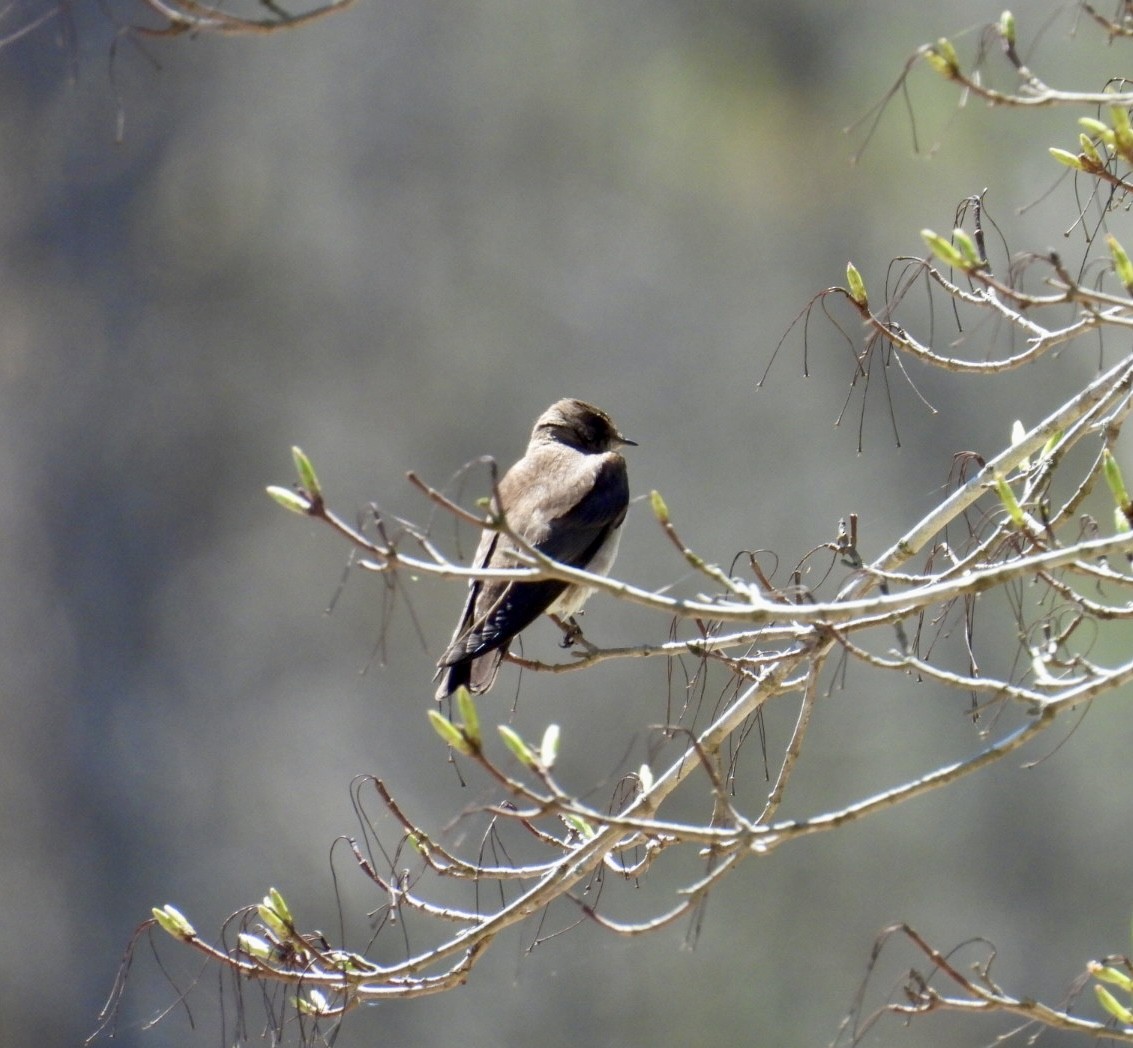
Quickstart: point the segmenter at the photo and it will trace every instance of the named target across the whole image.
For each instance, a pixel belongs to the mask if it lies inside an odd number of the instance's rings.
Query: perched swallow
[[[537,419],[524,457],[513,465],[498,484],[499,504],[493,502],[492,515],[502,513],[508,528],[537,550],[559,563],[605,575],[614,561],[629,497],[625,460],[616,449],[636,443],[624,437],[604,411],[577,399],[563,399],[552,405]],[[476,694],[491,688],[500,663],[513,638],[545,612],[555,618],[569,640],[578,627],[570,620],[590,595],[593,588],[557,580],[517,581],[484,579],[471,581],[466,603],[449,646],[438,661],[436,699],[442,700],[463,684]],[[514,568],[522,565],[514,539],[501,532],[485,528],[472,563],[475,568]]]

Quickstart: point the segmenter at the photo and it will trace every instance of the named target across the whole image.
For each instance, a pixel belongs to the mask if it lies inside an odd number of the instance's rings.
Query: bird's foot
[[[564,634],[559,645],[564,648],[570,648],[579,643],[586,644],[581,627],[573,615],[565,620],[553,614],[551,617]]]

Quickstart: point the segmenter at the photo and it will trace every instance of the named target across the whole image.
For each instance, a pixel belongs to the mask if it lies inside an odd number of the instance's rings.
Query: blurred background
[[[1097,369],[1097,346],[1077,346],[1023,374],[987,380],[910,371],[935,414],[893,372],[851,392],[852,359],[842,335],[818,315],[787,338],[762,389],[756,387],[796,314],[854,260],[879,301],[893,256],[922,253],[921,227],[951,230],[958,201],[983,189],[1012,249],[1076,251],[1073,189],[1046,156],[1048,144],[1074,148],[1077,113],[1004,113],[968,105],[925,67],[911,77],[915,129],[898,97],[871,138],[842,131],[880,100],[918,44],[949,34],[966,57],[1000,9],[977,1],[917,6],[899,0],[507,3],[488,0],[360,0],[349,12],[274,38],[139,40],[122,35],[100,6],[80,3],[0,51],[0,579],[0,885],[0,1043],[73,1045],[92,1032],[130,934],[155,904],[173,902],[209,937],[231,912],[278,886],[308,927],[338,928],[328,853],[337,834],[357,832],[347,788],[357,773],[378,774],[422,823],[439,831],[467,803],[426,720],[433,667],[464,597],[460,583],[409,586],[424,645],[403,603],[384,615],[382,582],[354,572],[330,615],[348,551],[329,531],[278,509],[262,488],[292,482],[291,444],[311,454],[332,504],[350,519],[368,504],[421,521],[430,510],[404,479],[410,468],[437,485],[481,453],[510,464],[523,450],[534,417],[562,395],[593,399],[641,446],[628,453],[634,495],[662,490],[680,532],[702,555],[726,565],[740,548],[772,549],[784,574],[850,512],[862,514],[861,553],[872,558],[942,498],[956,450],[996,453],[1017,416],[1032,424]],[[1127,724],[1114,701],[1096,706],[1063,748],[1029,770],[1015,759],[917,803],[747,863],[711,898],[694,951],[682,926],[629,942],[583,927],[528,952],[534,925],[501,939],[460,991],[355,1012],[336,1043],[507,1045],[829,1044],[860,985],[877,931],[905,919],[943,948],[978,934],[998,944],[997,978],[1008,990],[1057,1002],[1089,957],[1128,949],[1128,867]],[[896,784],[980,747],[963,698],[901,680],[865,687],[853,675],[821,704],[787,814],[805,816]],[[655,660],[521,682],[508,670],[481,709],[535,739],[549,720],[563,724],[563,779],[598,798],[646,756],[647,732],[669,709],[665,665]],[[1020,43],[1034,69],[1055,85],[1096,90],[1124,59],[1064,5],[1036,3],[1020,14]],[[215,973],[156,1029],[144,1025],[177,998],[144,948],[132,969],[116,1040],[131,1047],[218,1043]],[[645,587],[679,581],[685,570],[641,502],[629,515],[617,573]],[[986,1044],[1003,1025],[944,1016],[875,1028],[868,1044]],[[669,624],[596,597],[587,608],[586,633],[609,645],[664,640]],[[364,944],[366,911],[384,903],[340,867],[352,906],[351,946]],[[764,771],[753,747],[745,764],[748,811],[758,810]],[[163,940],[160,955],[186,984],[199,965]],[[873,988],[880,999],[915,957],[896,954]],[[673,897],[645,879],[636,905],[662,911]],[[791,718],[786,708],[769,723],[769,749],[781,752]],[[524,650],[554,654],[554,630],[537,626]],[[928,332],[927,301],[912,297],[902,320]],[[48,8],[9,9],[7,34]],[[246,997],[249,1035],[263,1027],[255,990]],[[464,497],[483,494],[483,474],[472,475]],[[955,330],[937,316],[942,349]]]

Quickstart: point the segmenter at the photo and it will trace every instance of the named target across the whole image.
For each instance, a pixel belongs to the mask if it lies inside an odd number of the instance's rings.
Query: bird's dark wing
[[[505,584],[491,580],[475,579],[470,581],[468,596],[449,645],[438,662],[438,678],[443,668],[470,656],[478,645],[477,635],[486,618],[502,594]],[[471,566],[477,568],[508,566],[497,562],[503,558],[496,555],[496,551],[504,537],[498,532],[484,530]]]
[[[540,534],[523,536],[540,552],[563,564],[584,569],[607,538],[611,530],[620,526],[627,512],[629,493],[625,461],[620,455],[612,453],[600,456],[589,456],[583,461],[594,468],[583,471],[583,475],[572,486],[572,509],[567,513],[550,521]]]
[[[436,691],[436,699],[441,700],[463,685],[475,692],[486,691],[491,685],[507,645],[497,643],[495,651],[485,644],[482,632],[487,614],[503,592],[504,584],[490,580],[472,580],[464,607],[449,645],[438,661],[434,680],[440,682]],[[492,563],[501,536],[495,532],[485,530],[473,561],[473,567],[502,566]]]

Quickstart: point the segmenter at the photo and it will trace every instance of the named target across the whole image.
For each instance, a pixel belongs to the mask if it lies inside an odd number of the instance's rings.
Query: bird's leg
[[[560,643],[562,648],[569,648],[580,642],[585,643],[581,626],[573,615],[564,620],[559,615],[549,615],[564,634]]]

